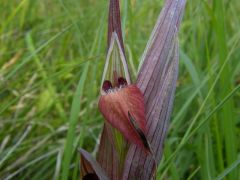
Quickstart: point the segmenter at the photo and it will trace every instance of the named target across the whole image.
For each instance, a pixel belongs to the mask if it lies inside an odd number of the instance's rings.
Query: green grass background
[[[108,0],[103,0],[0,0],[0,179],[79,179],[79,156],[77,149],[81,147],[95,154],[103,122],[102,118],[97,109],[98,97],[106,50],[107,16]],[[180,49],[180,69],[173,114],[171,120],[163,158],[158,170],[158,179],[228,179],[235,180],[240,179],[240,80],[240,2],[236,0],[204,0],[200,1],[192,0],[187,2],[186,10],[179,34]],[[139,60],[144,49],[158,15],[163,4],[163,0],[121,0],[124,39],[132,76],[136,77]]]

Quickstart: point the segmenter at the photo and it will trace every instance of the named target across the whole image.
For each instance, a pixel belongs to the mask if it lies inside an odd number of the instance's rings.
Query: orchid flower
[[[108,26],[108,43],[106,60],[100,90],[100,95],[98,107],[104,118],[104,125],[101,137],[96,161],[85,151],[81,149],[81,175],[83,179],[145,179],[150,179],[155,178],[156,169],[161,159],[163,148],[163,144],[166,134],[171,113],[175,90],[178,71],[178,63],[179,57],[177,35],[185,4],[185,0],[166,0],[165,4],[161,12],[142,57],[141,61],[141,65],[136,82],[132,82],[129,71],[122,37],[119,2],[119,0],[110,0]]]

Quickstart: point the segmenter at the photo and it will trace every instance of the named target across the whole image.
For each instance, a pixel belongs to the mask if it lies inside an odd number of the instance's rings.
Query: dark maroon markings
[[[102,88],[105,92],[109,92],[107,91],[113,88],[112,84],[109,80],[105,80],[103,84]]]
[[[119,77],[118,80],[118,87],[122,86],[126,86],[127,84],[127,82],[125,78],[121,77]]]

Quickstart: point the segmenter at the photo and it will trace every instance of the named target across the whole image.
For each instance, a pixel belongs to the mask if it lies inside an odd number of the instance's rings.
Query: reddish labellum
[[[127,140],[139,146],[147,152],[149,152],[150,148],[145,135],[146,120],[145,116],[144,99],[142,93],[136,85],[127,85],[127,82],[123,77],[118,78],[118,83],[116,87],[107,89],[106,87],[110,87],[108,81],[104,81],[102,88],[107,93],[100,97],[99,104],[99,108],[104,117],[112,126],[120,131]]]

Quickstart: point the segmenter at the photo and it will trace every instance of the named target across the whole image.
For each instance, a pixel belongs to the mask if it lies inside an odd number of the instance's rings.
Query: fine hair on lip
[[[111,92],[111,91],[116,89],[120,89],[127,86],[128,85],[126,79],[122,77],[118,77],[117,79],[117,83],[113,85],[111,81],[110,80],[106,80],[103,82],[102,89],[105,93]]]

